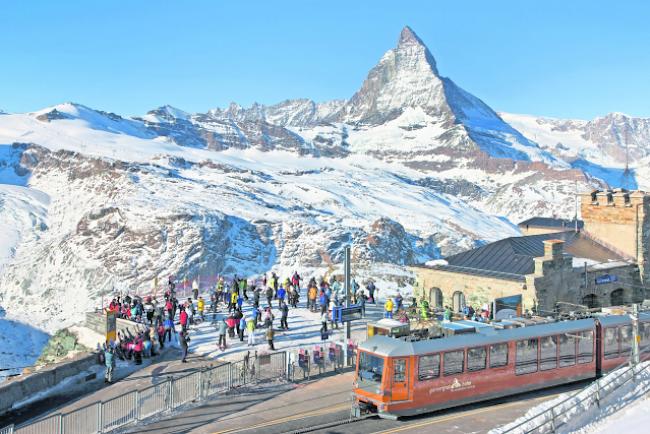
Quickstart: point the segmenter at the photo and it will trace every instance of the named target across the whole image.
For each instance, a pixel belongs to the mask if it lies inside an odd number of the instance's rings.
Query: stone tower
[[[603,191],[597,190],[581,194],[581,216],[584,223],[584,231],[597,241],[615,251],[621,255],[637,262],[639,266],[640,276],[645,286],[650,282],[650,194],[643,191],[630,191],[618,189]]]

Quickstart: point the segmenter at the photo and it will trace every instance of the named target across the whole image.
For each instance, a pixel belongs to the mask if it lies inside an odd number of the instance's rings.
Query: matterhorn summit
[[[445,119],[451,119],[451,111],[445,100],[444,85],[438,74],[435,60],[425,45],[409,27],[405,27],[401,33],[397,47],[386,52],[379,62],[369,73],[361,88],[350,100],[344,110],[344,120],[351,123],[356,122],[364,124],[381,124],[398,117],[407,107],[422,107],[428,114]]]

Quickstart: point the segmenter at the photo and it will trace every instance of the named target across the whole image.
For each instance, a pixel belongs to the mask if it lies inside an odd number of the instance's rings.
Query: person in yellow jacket
[[[392,299],[392,298],[388,298],[386,301],[384,306],[385,310],[385,318],[391,318],[392,320],[393,314],[394,303]]]
[[[248,318],[246,324],[246,326],[248,334],[248,346],[255,346],[255,331],[256,323],[254,318]]]
[[[316,310],[316,306],[317,290],[316,286],[311,286],[308,291],[308,308],[311,312]]]
[[[236,310],[235,309],[237,305],[238,292],[235,290],[234,289],[231,293],[230,297],[229,312],[232,310]]]
[[[199,297],[197,303],[197,308],[198,314],[202,321],[204,318],[204,314],[205,302],[201,295]]]

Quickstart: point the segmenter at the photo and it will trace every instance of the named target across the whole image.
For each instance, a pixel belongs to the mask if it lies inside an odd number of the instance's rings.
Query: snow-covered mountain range
[[[71,102],[30,113],[0,115],[0,303],[15,318],[28,312],[33,323],[49,331],[74,322],[114,288],[148,289],[154,277],[227,274],[252,275],[274,270],[324,270],[341,259],[343,246],[353,244],[355,269],[404,277],[401,267],[519,233],[513,223],[534,215],[574,217],[574,191],[615,182],[624,170],[619,157],[624,144],[637,143],[633,158],[640,163],[647,155],[648,120],[608,117],[603,121],[560,121],[499,113],[439,73],[436,61],[421,40],[406,26],[395,48],[386,52],[351,99],[318,103],[304,99],[245,108],[236,104],[202,113],[189,113],[167,105],[130,119]],[[643,187],[640,167],[626,172],[623,178]],[[626,125],[625,142],[614,132]]]

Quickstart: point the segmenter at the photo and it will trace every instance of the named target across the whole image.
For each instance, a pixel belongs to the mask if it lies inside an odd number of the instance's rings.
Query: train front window
[[[377,393],[380,391],[375,387],[381,384],[381,380],[384,373],[384,360],[380,357],[367,353],[361,352],[359,355],[359,372],[358,376],[359,380],[359,387],[373,393]],[[371,386],[371,389],[366,388]]]

